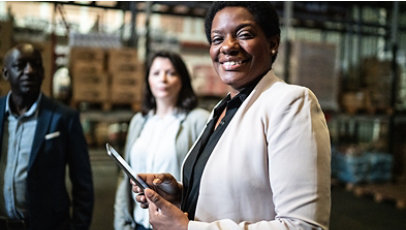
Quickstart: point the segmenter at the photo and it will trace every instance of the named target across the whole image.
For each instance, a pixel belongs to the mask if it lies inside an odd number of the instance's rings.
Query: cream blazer
[[[324,115],[314,94],[307,88],[287,84],[269,72],[257,85],[238,110],[215,147],[202,174],[194,221],[189,221],[188,230],[236,230],[243,229],[258,230],[289,229],[328,229],[330,213],[330,159],[331,154],[329,134]]]

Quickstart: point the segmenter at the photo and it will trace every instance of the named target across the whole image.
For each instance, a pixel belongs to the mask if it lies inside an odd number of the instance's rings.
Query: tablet
[[[128,164],[114,148],[108,143],[106,143],[106,149],[109,156],[114,159],[114,160],[122,170],[126,173],[128,177],[132,179],[137,185],[139,187],[143,190],[146,188],[150,188],[139,176],[134,173],[132,169]]]

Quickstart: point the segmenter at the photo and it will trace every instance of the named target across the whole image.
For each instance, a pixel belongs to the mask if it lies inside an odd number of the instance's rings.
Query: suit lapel
[[[1,157],[1,152],[3,140],[3,135],[4,121],[6,100],[7,97],[6,96],[0,99],[0,155]]]
[[[53,112],[53,108],[52,103],[50,103],[48,98],[43,95],[40,104],[38,116],[38,121],[36,129],[30,157],[29,164],[28,168],[30,169],[32,166],[44,141],[44,138],[48,131],[50,125]]]

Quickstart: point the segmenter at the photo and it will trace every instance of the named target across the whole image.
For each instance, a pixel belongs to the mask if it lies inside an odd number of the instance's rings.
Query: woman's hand
[[[165,199],[156,192],[150,189],[145,189],[145,196],[149,204],[149,214],[150,222],[154,230],[187,230],[188,225],[189,221],[187,214],[183,213],[180,209]]]
[[[180,205],[182,190],[182,185],[178,183],[176,179],[170,174],[165,173],[163,174],[139,174],[138,176],[146,182],[150,187],[152,189],[158,193],[162,197],[166,200],[177,206],[181,206]],[[132,180],[131,182],[133,186],[133,191],[136,193],[140,193],[136,196],[136,200],[142,208],[148,208],[148,203],[146,198],[141,188],[136,185]]]

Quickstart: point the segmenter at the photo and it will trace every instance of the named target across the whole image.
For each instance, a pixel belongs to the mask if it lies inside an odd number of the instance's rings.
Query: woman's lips
[[[227,70],[236,70],[242,66],[245,61],[227,61],[223,62],[220,62],[220,63],[226,71]]]

